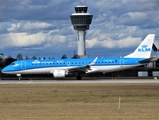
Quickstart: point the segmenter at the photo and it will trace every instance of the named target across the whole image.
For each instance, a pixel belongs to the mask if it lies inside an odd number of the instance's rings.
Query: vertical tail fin
[[[155,34],[151,34],[147,35],[147,36],[137,48],[134,52],[124,57],[125,58],[150,58],[151,54],[152,48],[154,41]]]

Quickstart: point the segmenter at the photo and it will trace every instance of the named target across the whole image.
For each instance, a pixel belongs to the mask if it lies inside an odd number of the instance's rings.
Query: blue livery
[[[2,73],[9,74],[17,74],[15,75],[20,76],[23,74],[53,74],[53,77],[58,78],[69,76],[69,74],[75,74],[77,77],[77,79],[81,79],[82,74],[101,72],[105,73],[115,71],[127,69],[145,64],[146,64],[154,60],[153,56],[152,58],[151,56],[152,46],[154,42],[154,39],[155,35],[153,34],[149,34],[142,42],[137,48],[134,52],[126,56],[118,58],[97,58],[99,57],[94,58],[90,58],[70,59],[60,59],[40,60],[19,60],[14,62],[2,69]]]

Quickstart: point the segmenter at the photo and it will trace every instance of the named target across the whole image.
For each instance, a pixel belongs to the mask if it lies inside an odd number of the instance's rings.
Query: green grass
[[[58,84],[28,85],[17,84],[13,85],[0,85],[0,119],[7,120],[157,120],[159,117],[159,84]],[[121,97],[120,109],[118,109],[118,105],[119,97]]]

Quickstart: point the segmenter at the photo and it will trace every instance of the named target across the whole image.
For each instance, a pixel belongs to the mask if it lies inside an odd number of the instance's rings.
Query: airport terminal
[[[77,54],[72,57],[72,59],[81,58],[88,58],[86,50],[86,46],[85,39],[87,30],[89,30],[93,17],[94,16],[87,12],[88,8],[86,5],[83,5],[81,4],[74,7],[75,11],[75,13],[71,14],[70,17],[71,22],[75,31],[77,31]],[[158,77],[159,75],[159,60],[157,59],[156,60],[148,64],[136,67],[130,69],[113,72],[105,73],[99,73],[85,74],[84,77],[97,77],[114,78],[122,78],[127,77],[131,78],[138,77]],[[20,57],[15,58],[9,57],[5,57],[5,53],[1,53],[0,56],[0,67],[1,69],[13,62],[13,61],[18,60],[24,60],[24,58]],[[37,79],[41,78],[43,79],[47,78],[53,79],[52,75],[48,74],[44,75],[40,74],[36,74],[34,75],[24,75],[23,78],[27,78],[28,77],[34,79],[38,78]],[[153,51],[153,55],[157,56],[155,57],[157,58],[158,56],[158,48],[157,48],[154,43],[152,47]],[[6,75],[1,73],[1,79],[9,77],[12,78],[17,77],[13,75]],[[67,57],[66,56],[62,56],[62,59],[67,59]],[[35,60],[39,58],[34,57],[33,59]],[[75,77],[73,76],[72,76],[70,77]]]

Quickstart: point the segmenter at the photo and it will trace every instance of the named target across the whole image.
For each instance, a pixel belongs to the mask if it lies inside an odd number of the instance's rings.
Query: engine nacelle
[[[64,77],[68,75],[68,72],[65,70],[54,70],[53,73],[54,78],[60,78]]]

